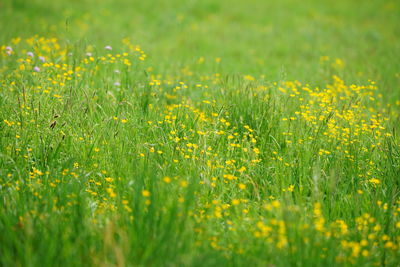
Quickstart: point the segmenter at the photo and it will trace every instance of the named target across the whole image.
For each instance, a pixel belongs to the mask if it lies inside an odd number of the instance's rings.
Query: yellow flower
[[[375,185],[376,185],[380,184],[380,180],[376,178],[372,178],[368,180],[369,182]]]
[[[232,205],[239,205],[240,203],[241,202],[237,199],[234,199],[231,201]]]
[[[113,180],[113,178],[109,177],[105,177],[105,180],[108,182],[112,182]]]
[[[107,188],[106,190],[111,198],[115,198],[116,196],[116,195],[112,188]]]
[[[142,196],[145,197],[149,197],[150,195],[150,191],[146,190],[143,190],[142,192]]]

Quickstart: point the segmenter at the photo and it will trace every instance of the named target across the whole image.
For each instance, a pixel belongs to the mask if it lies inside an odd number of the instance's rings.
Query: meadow
[[[1,0],[0,6],[0,266],[399,266],[400,254],[400,2],[379,0],[362,1],[228,0],[149,1],[111,0],[50,1],[42,0]]]

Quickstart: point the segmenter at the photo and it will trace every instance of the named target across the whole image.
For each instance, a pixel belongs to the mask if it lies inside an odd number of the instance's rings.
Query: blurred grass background
[[[159,73],[174,72],[185,66],[193,64],[201,57],[205,57],[205,64],[195,67],[198,73],[210,71],[207,61],[213,61],[217,56],[222,59],[221,69],[215,70],[227,74],[238,74],[265,75],[266,79],[275,80],[287,79],[313,83],[317,85],[328,78],[321,75],[320,56],[341,59],[345,65],[339,74],[348,82],[361,83],[369,79],[376,80],[388,101],[399,98],[400,68],[400,2],[375,0],[365,1],[350,1],[346,0],[328,1],[307,0],[303,1],[290,0],[270,1],[248,0],[223,0],[219,1],[203,0],[182,1],[178,0],[143,1],[121,0],[74,0],[70,1],[18,0],[1,0],[0,5],[0,38],[3,44],[15,36],[29,37],[35,34],[60,37],[71,42],[84,42],[101,45],[119,45],[122,38],[128,37],[143,48],[149,56],[150,61]]]

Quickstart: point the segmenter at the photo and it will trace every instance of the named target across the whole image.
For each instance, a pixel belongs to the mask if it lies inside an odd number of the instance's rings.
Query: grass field
[[[400,1],[237,0],[142,1],[114,0],[47,1],[42,0],[0,0],[0,266],[399,266],[400,258]]]

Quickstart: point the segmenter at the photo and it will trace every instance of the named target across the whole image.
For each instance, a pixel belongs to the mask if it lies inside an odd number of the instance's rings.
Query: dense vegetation
[[[398,266],[400,255],[400,145],[399,141],[400,81],[400,4],[396,1],[266,1],[259,0],[187,1],[138,1],[118,0],[44,1],[5,0],[0,3],[0,185],[0,265],[5,266],[232,266]]]

